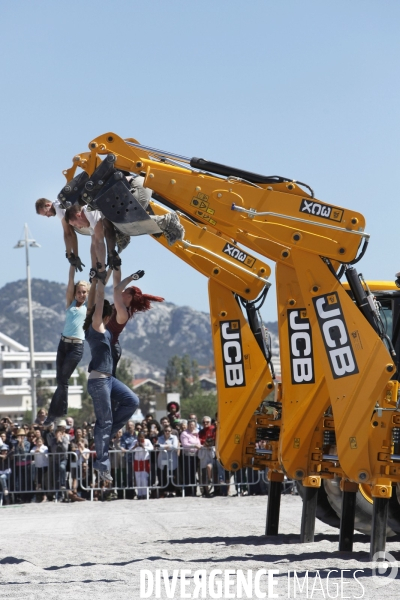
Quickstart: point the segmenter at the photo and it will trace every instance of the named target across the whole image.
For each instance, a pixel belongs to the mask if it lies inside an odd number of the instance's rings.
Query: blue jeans
[[[50,417],[55,418],[67,415],[68,411],[68,382],[72,374],[83,356],[84,344],[79,344],[65,342],[60,340],[57,352],[56,367],[57,365],[57,388],[53,396],[48,413]]]
[[[55,458],[55,466],[56,488],[58,489],[66,487],[66,478],[67,460],[64,456],[59,458],[56,453]]]
[[[1,476],[0,474],[0,491],[2,491],[3,492],[8,490],[8,477],[6,474],[2,474]]]
[[[112,376],[104,378],[88,379],[88,392],[92,398],[96,417],[96,421],[94,431],[94,436],[96,455],[96,459],[93,465],[95,469],[102,471],[110,470],[109,449],[109,441],[128,421],[139,406],[139,398],[125,385]]]

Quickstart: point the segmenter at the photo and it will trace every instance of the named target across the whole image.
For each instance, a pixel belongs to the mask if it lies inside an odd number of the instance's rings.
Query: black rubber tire
[[[388,519],[388,523],[391,528],[398,534],[400,533],[400,484],[397,483],[392,485],[392,495],[389,501]]]
[[[369,536],[371,532],[373,506],[358,490],[356,498],[355,530],[356,530]],[[328,500],[331,506],[339,518],[341,513],[342,493],[340,489],[340,479],[325,479],[325,488]],[[386,533],[387,537],[392,537],[396,535],[395,531],[391,527],[393,521],[390,517]],[[400,521],[398,525],[400,526]]]
[[[325,481],[327,480],[322,480],[321,486],[318,491],[317,506],[316,515],[319,520],[328,525],[335,528],[340,528],[340,520],[338,516],[334,510],[329,502],[327,494],[325,488]],[[299,495],[304,499],[304,487],[300,481],[296,481],[296,485]]]

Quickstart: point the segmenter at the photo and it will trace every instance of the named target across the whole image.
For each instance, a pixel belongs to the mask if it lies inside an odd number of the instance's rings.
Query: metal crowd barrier
[[[12,452],[6,460],[9,472],[5,475],[0,475],[0,506],[4,498],[4,490],[7,489],[13,501],[20,501],[23,495],[29,494],[38,501],[45,496],[57,501],[68,498],[72,493],[91,501],[97,496],[103,498],[137,498],[162,497],[169,495],[191,496],[216,494],[222,496],[252,494],[267,494],[269,485],[265,471],[260,471],[247,467],[234,472],[225,470],[216,459],[214,449],[208,449],[198,457],[181,448],[168,451],[156,449],[148,451],[148,460],[138,460],[141,456],[134,449],[129,451],[113,450],[109,452],[113,482],[109,485],[100,480],[94,467],[95,452],[87,450],[83,452],[47,453],[47,466],[38,466],[38,462],[43,460],[43,455],[36,459],[33,453],[17,455]],[[283,485],[283,493],[293,493],[294,482],[286,479]]]

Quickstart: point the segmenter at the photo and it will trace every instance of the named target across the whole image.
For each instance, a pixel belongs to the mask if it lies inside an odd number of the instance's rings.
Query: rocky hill
[[[128,325],[123,334],[123,356],[132,358],[136,376],[149,376],[158,371],[163,372],[170,356],[188,354],[202,366],[207,367],[213,362],[210,321],[208,313],[197,311],[187,306],[177,306],[171,303],[165,302],[161,304],[154,303],[154,308],[144,313],[139,313]],[[55,351],[63,328],[65,316],[65,299],[66,285],[39,279],[31,279],[34,325],[35,351]],[[0,331],[24,345],[29,346],[29,336],[26,279],[6,284],[0,291]],[[273,348],[277,350],[277,323],[267,323],[273,339]],[[88,363],[87,347],[82,364]]]

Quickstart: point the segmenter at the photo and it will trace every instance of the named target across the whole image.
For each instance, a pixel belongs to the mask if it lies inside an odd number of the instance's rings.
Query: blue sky
[[[0,285],[25,277],[24,252],[11,249],[21,236],[25,221],[42,248],[31,252],[31,276],[64,282],[68,269],[59,221],[36,216],[33,201],[42,196],[54,199],[65,181],[60,171],[70,166],[73,155],[86,149],[90,139],[107,131],[138,139],[144,144],[190,156],[197,156],[266,174],[278,174],[310,183],[320,200],[364,213],[372,242],[359,268],[367,279],[391,279],[400,268],[399,245],[399,110],[400,4],[396,1],[249,0],[245,3],[234,0],[178,0],[142,2],[121,0],[20,1],[11,3],[0,0],[1,95],[0,104],[2,142],[0,146],[2,218],[0,224],[2,259]],[[176,303],[208,311],[206,280],[148,238],[134,238],[123,256],[125,273],[145,268],[142,289]],[[262,313],[266,320],[276,320],[275,294],[272,290]],[[89,252],[86,239],[80,252],[83,263]]]

